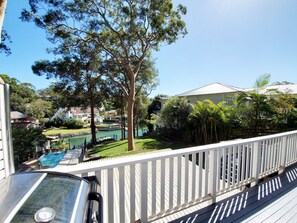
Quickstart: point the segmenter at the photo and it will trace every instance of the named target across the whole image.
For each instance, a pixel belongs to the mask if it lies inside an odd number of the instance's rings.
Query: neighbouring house
[[[180,94],[179,94],[175,96],[182,97],[186,97],[189,103],[195,103],[198,101],[202,101],[207,99],[211,100],[215,103],[217,104],[223,101],[225,101],[228,105],[232,105],[236,98],[240,93],[244,91],[244,89],[225,84],[219,83],[214,83],[209,85],[208,85]]]
[[[285,94],[291,94],[297,96],[297,84],[287,84],[283,85],[273,85],[265,87],[264,89],[260,89],[259,92],[259,93],[264,94],[268,94],[272,95],[275,94],[276,91]],[[245,91],[250,91],[255,90],[255,88],[251,88],[249,89],[245,89]]]
[[[10,112],[11,124],[13,125],[29,127],[38,127],[39,125],[39,120],[32,117],[30,117],[20,112],[16,111],[12,111]]]
[[[186,97],[189,103],[195,103],[198,101],[202,101],[208,99],[212,101],[217,104],[223,101],[225,101],[228,106],[232,105],[236,99],[242,92],[246,92],[256,90],[256,88],[252,88],[246,89],[240,88],[225,84],[219,83],[215,83],[208,85],[180,94],[175,96],[182,97]],[[282,93],[287,94],[297,95],[297,84],[288,84],[284,85],[275,85],[267,86],[264,88],[259,90],[259,93],[273,95],[277,91]]]
[[[52,120],[53,120],[58,117],[64,120],[74,119],[84,121],[88,123],[91,117],[91,109],[90,107],[83,109],[85,108],[75,107],[71,107],[69,108],[59,108],[57,112],[55,113],[51,119]],[[103,118],[100,116],[100,112],[104,110],[103,108],[101,109],[94,108],[95,118],[95,122],[97,123],[101,123],[103,122]]]

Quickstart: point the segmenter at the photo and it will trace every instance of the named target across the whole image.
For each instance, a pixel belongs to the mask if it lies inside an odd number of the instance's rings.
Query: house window
[[[225,100],[227,105],[230,106],[232,106],[234,103],[234,97],[232,96],[226,96],[226,100]]]

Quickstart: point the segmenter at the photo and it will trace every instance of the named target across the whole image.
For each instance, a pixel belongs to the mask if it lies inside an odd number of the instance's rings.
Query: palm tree
[[[250,123],[253,127],[254,131],[254,135],[257,135],[257,132],[263,121],[271,114],[272,110],[270,101],[270,97],[266,94],[265,93],[265,88],[268,84],[270,80],[270,74],[264,74],[257,79],[254,86],[254,89],[250,91],[246,92],[242,92],[236,100],[236,103],[240,106],[251,106],[253,111],[253,117],[251,121],[250,119]]]

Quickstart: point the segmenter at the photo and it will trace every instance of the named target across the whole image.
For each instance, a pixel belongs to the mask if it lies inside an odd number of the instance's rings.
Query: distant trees
[[[186,8],[181,5],[175,11],[171,0],[144,0],[140,1],[120,0],[92,1],[52,1],[30,0],[30,10],[25,10],[21,13],[24,21],[33,21],[37,26],[46,30],[49,40],[56,43],[77,44],[91,43],[104,60],[102,70],[122,91],[127,100],[128,106],[128,150],[135,150],[133,131],[134,106],[135,102],[137,81],[144,62],[147,57],[152,50],[158,50],[161,44],[170,44],[176,41],[180,37],[187,33],[184,22],[180,17],[186,13]],[[127,89],[122,83],[123,77],[129,84]]]
[[[78,106],[85,108],[90,107],[91,111],[91,125],[92,143],[95,144],[96,140],[95,112],[95,108],[101,108],[109,94],[109,87],[105,81],[103,81],[100,71],[100,65],[101,58],[97,51],[93,47],[86,43],[78,46],[71,46],[65,43],[54,49],[55,54],[60,54],[62,58],[52,61],[43,60],[35,62],[35,63],[32,67],[33,72],[39,76],[44,75],[48,78],[56,77],[61,81],[56,83],[55,84],[54,91],[64,96],[60,98],[60,104],[64,107]]]
[[[24,113],[26,113],[26,106],[37,98],[35,92],[34,86],[32,84],[28,83],[21,83],[15,78],[11,78],[7,75],[3,74],[0,74],[0,76],[4,81],[7,85],[8,83],[10,87],[10,100],[11,110],[14,111],[18,111]]]
[[[34,128],[30,127],[28,128],[20,126],[13,126],[12,128],[13,148],[15,163],[16,168],[17,168],[21,165],[20,164],[26,161],[30,158],[32,158],[36,151],[36,147],[39,146],[43,146],[46,141],[46,138],[42,133],[43,130],[40,128]]]
[[[39,119],[52,116],[55,110],[55,109],[51,100],[46,100],[39,98],[35,91],[35,87],[30,83],[23,83],[19,82],[16,78],[11,78],[7,75],[1,73],[0,76],[4,81],[5,83],[9,84],[10,88],[10,107],[11,111],[18,111],[22,113],[26,114],[32,117]]]

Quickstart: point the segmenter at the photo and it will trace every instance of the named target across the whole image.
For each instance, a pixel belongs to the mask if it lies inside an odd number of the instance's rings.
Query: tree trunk
[[[121,139],[124,140],[125,138],[125,126],[124,111],[123,100],[123,96],[121,93],[121,111],[120,109],[121,117]]]
[[[128,116],[128,121],[127,119],[128,125],[128,151],[132,151],[135,149],[134,138],[134,133],[133,135],[134,129],[134,119],[133,115],[134,111],[135,95],[135,81],[134,74],[130,82],[130,90],[128,98],[128,112],[127,110]]]
[[[90,125],[91,129],[92,141],[93,146],[96,142],[97,141],[96,136],[96,127],[95,122],[94,118],[95,119],[94,109],[94,105],[95,104],[91,103],[91,126]]]
[[[4,19],[6,8],[7,1],[5,0],[0,0],[0,43],[1,45],[1,40],[2,28],[4,20]]]

